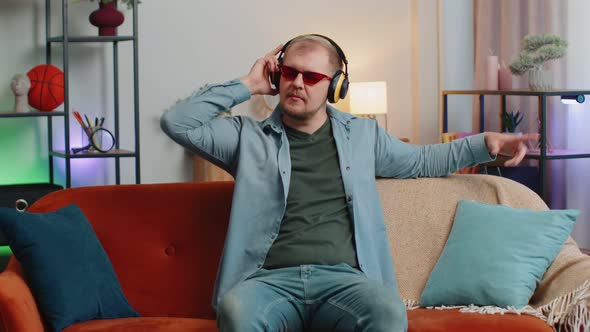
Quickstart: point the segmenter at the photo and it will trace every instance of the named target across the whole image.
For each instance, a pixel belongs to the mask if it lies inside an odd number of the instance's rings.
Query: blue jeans
[[[334,266],[316,265],[305,265],[269,270],[261,269],[228,291],[221,300],[217,309],[217,324],[221,332],[278,331],[385,331],[390,332],[407,331],[407,319],[405,307],[397,291],[385,288],[380,282],[368,279],[363,272],[343,263]]]

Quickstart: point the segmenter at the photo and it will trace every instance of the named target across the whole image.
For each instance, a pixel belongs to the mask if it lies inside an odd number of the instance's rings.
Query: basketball
[[[52,111],[64,102],[64,74],[60,69],[52,65],[48,64],[49,65],[39,65],[30,70],[27,74],[28,78],[30,79],[31,85],[28,96],[30,105],[34,108],[41,111]]]

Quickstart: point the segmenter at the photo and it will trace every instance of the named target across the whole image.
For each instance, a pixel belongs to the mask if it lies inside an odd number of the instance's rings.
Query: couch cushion
[[[529,209],[517,209],[502,205],[488,204],[472,201],[463,200],[458,203],[453,227],[443,251],[424,289],[420,302],[424,306],[455,305],[468,305],[473,304],[481,306],[493,305],[501,307],[513,306],[519,309],[527,305],[531,296],[546,270],[554,259],[566,240],[580,212],[576,210],[533,211]]]
[[[409,332],[460,332],[464,331],[493,332],[501,331],[506,332],[553,332],[552,328],[543,321],[535,317],[523,315],[523,316],[509,314],[503,315],[486,315],[470,313],[461,313],[457,310],[439,310],[418,309],[408,311]],[[100,332],[104,331],[115,332],[130,332],[139,331],[146,332],[167,331],[177,331],[214,332],[218,331],[214,320],[177,318],[153,318],[133,318],[92,321],[76,324],[64,330],[63,332]]]
[[[161,317],[150,317],[148,318],[130,318],[90,321],[73,325],[61,332],[100,332],[104,331],[113,332],[175,332],[180,331],[203,332],[218,332],[215,320],[183,318]]]
[[[31,288],[42,314],[52,328],[58,331],[74,323],[95,319],[130,317],[139,316],[130,306],[125,297],[110,262],[87,219],[79,208],[72,204],[53,212],[43,213],[20,212],[7,208],[0,208],[0,228],[4,233],[15,256],[21,264],[26,279]]]
[[[502,315],[490,315],[475,313],[462,313],[456,310],[417,309],[408,311],[408,332],[470,332],[474,331],[481,332],[520,332],[524,331],[531,332],[551,332],[554,330],[550,326],[540,319],[532,316],[508,314]]]

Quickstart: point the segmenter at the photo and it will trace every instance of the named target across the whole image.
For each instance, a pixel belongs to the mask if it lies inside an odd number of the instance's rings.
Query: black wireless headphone
[[[328,41],[336,50],[340,59],[344,63],[345,69],[344,73],[341,69],[336,71],[331,80],[327,98],[330,103],[334,103],[341,99],[345,98],[349,87],[348,72],[347,68],[348,62],[341,48],[331,39],[325,36],[318,34],[310,34],[302,36],[314,36],[320,37]],[[277,90],[279,89],[280,77],[281,76],[280,71],[270,74],[270,80]],[[288,41],[281,50],[278,57],[279,66],[283,64],[284,53],[291,42],[295,39],[301,37],[301,35]]]

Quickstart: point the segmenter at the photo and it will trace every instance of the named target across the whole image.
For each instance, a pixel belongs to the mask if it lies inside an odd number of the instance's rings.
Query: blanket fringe
[[[516,307],[511,306],[504,308],[493,306],[480,306],[470,305],[458,310],[461,312],[467,313],[494,314],[498,314],[502,315],[506,314],[527,315],[533,316],[538,318],[544,321],[548,321],[546,317],[540,310],[528,305],[518,310]]]
[[[412,310],[420,308],[419,302],[418,300],[410,299],[403,299],[403,303],[404,303],[407,310]]]
[[[557,331],[590,331],[590,314],[588,308],[590,297],[590,280],[586,280],[582,285],[569,293],[555,299],[549,303],[538,308],[547,318],[547,323],[555,327]]]
[[[547,304],[537,308],[528,305],[520,309],[513,307],[504,308],[493,306],[477,306],[473,305],[465,306],[448,306],[426,307],[426,309],[443,310],[459,309],[461,313],[498,314],[503,315],[505,314],[530,315],[538,318],[546,322],[557,331],[563,331],[568,332],[579,331],[590,332],[590,312],[589,308],[590,302],[590,278],[576,289],[564,295],[553,300]],[[420,308],[419,300],[411,299],[402,299],[408,311]]]

